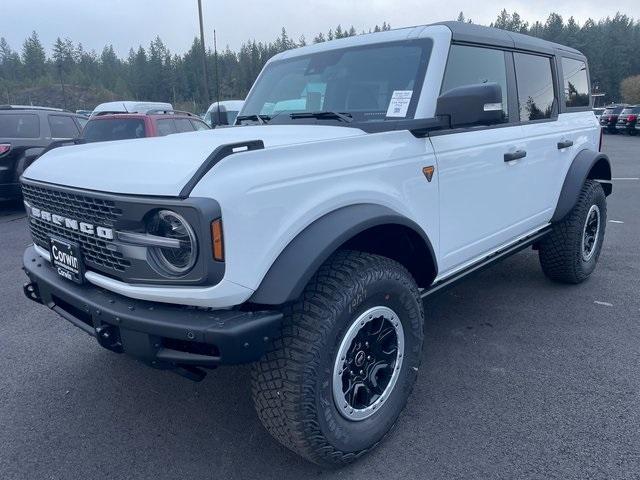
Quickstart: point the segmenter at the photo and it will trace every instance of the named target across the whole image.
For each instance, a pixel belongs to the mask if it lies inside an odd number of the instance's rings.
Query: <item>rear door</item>
[[[522,127],[524,147],[527,154],[526,163],[527,169],[521,192],[527,198],[522,204],[524,216],[532,227],[549,221],[557,202],[557,197],[564,178],[562,158],[573,159],[573,137],[571,133],[570,121],[562,122],[558,121],[559,99],[556,83],[555,62],[553,57],[519,52],[515,52],[513,56],[515,67],[518,95],[519,115]],[[559,149],[562,144],[565,148]]]
[[[549,222],[555,210],[566,174],[577,153],[585,148],[597,150],[596,139],[598,132],[597,122],[591,111],[590,91],[587,68],[583,59],[561,58],[556,62],[556,58],[524,53],[514,53],[514,57],[521,119],[525,145],[529,164],[527,193],[529,214],[539,222]]]
[[[492,250],[526,230],[526,214],[523,207],[527,202],[525,186],[527,175],[526,159],[505,162],[505,154],[513,154],[523,150],[522,133],[515,107],[515,89],[510,52],[492,48],[461,45],[451,45],[441,93],[460,86],[494,82],[501,86],[503,98],[503,123],[488,127],[484,126],[436,132],[430,136],[438,161],[440,198],[440,216],[441,220],[440,239],[441,250],[440,271],[445,273],[463,265]]]

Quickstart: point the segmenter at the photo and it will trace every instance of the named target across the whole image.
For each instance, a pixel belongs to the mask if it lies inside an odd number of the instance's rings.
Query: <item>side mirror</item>
[[[490,125],[504,122],[504,115],[502,107],[502,96],[501,87],[496,83],[482,83],[454,88],[444,93],[437,99],[436,116],[449,118],[450,128],[455,128],[482,125]]]

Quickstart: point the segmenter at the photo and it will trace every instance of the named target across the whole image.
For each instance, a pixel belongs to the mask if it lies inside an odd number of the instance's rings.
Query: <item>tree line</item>
[[[279,37],[270,42],[246,41],[236,52],[227,47],[216,53],[209,48],[206,52],[206,66],[210,80],[208,93],[204,90],[200,40],[196,37],[188,51],[182,54],[171,52],[158,35],[147,47],[132,48],[126,58],[119,58],[112,45],[106,45],[100,53],[87,49],[67,38],[59,38],[53,43],[50,56],[35,31],[24,41],[19,51],[11,47],[5,39],[0,37],[0,103],[18,103],[15,99],[24,99],[24,92],[36,92],[40,87],[49,92],[67,87],[64,102],[68,108],[92,108],[96,102],[127,98],[157,101],[169,101],[180,107],[200,111],[206,108],[207,99],[221,99],[244,98],[264,64],[275,54],[292,48],[359,34],[353,26],[345,28],[339,25],[325,33],[318,33],[309,42],[303,37],[292,39],[283,28]],[[640,23],[621,13],[597,21],[590,19],[581,25],[572,17],[566,20],[556,13],[551,13],[545,22],[527,22],[518,13],[502,10],[491,26],[534,36],[573,47],[583,52],[588,57],[594,91],[605,93],[608,101],[619,100],[622,80],[640,73]],[[38,103],[45,103],[50,100],[60,103],[59,97],[49,94]],[[390,30],[390,25],[385,22],[369,31]],[[458,20],[470,22],[461,11]]]

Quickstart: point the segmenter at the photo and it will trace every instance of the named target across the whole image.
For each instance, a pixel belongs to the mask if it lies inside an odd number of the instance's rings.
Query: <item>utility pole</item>
[[[203,81],[204,83],[204,98],[207,104],[207,108],[210,103],[209,88],[209,82],[207,69],[206,62],[206,54],[204,36],[203,18],[201,0],[198,0],[199,23],[200,31],[200,38],[202,54]]]

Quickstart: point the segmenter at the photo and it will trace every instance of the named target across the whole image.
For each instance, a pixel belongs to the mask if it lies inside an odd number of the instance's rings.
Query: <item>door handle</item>
[[[527,152],[523,150],[517,150],[517,151],[510,153],[508,153],[504,154],[504,162],[508,162],[516,160],[523,158],[525,158],[527,154]]]
[[[570,140],[566,140],[557,143],[557,147],[559,150],[563,149],[568,148],[574,145],[574,142]]]

